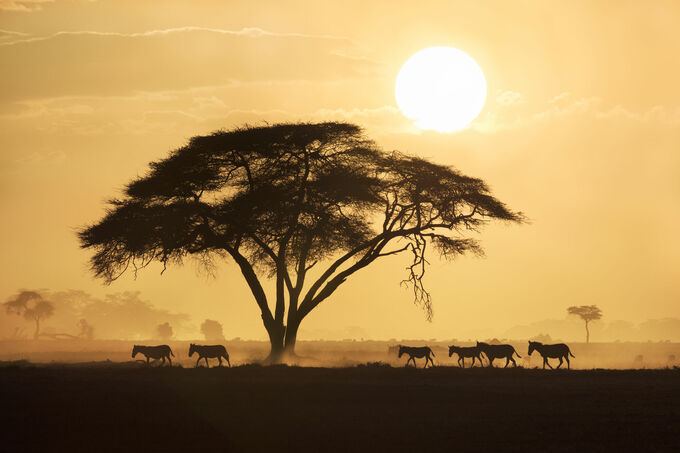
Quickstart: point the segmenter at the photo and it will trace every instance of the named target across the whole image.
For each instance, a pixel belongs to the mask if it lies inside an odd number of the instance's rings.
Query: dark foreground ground
[[[131,364],[109,364],[22,366],[0,365],[0,451],[98,452],[102,451],[181,452],[202,451],[283,451],[303,452],[350,451],[623,451],[680,451],[680,370],[587,371],[504,369],[462,369],[446,367],[423,370],[369,366],[349,368],[313,368],[245,366],[227,369],[144,368]]]

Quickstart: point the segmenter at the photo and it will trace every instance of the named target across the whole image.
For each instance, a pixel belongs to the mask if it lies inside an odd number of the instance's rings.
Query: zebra
[[[162,359],[161,367],[165,362],[166,357],[169,362],[169,366],[172,366],[172,361],[170,356],[175,357],[169,345],[148,346],[140,345],[134,345],[132,352],[132,358],[134,358],[139,352],[146,357],[147,366],[150,358],[157,359]]]
[[[471,366],[474,366],[475,359],[478,359],[480,363],[480,366],[483,366],[483,362],[481,356],[480,357],[481,350],[478,346],[472,347],[459,347],[454,345],[449,345],[449,358],[455,353],[459,356],[458,365],[464,369],[464,363],[465,358],[472,358],[472,362]]]
[[[529,341],[528,353],[530,356],[535,349],[543,358],[543,370],[546,364],[552,369],[554,368],[548,363],[548,358],[558,358],[560,362],[557,368],[560,368],[563,363],[563,359],[566,359],[568,368],[570,368],[570,363],[569,356],[575,358],[567,345],[562,343],[558,344],[545,345],[539,342]]]
[[[505,367],[507,367],[511,361],[515,368],[517,365],[513,357],[516,354],[520,359],[521,357],[512,345],[507,344],[491,345],[484,342],[477,342],[477,346],[486,356],[489,362],[489,367],[493,367],[493,361],[497,358],[506,358],[506,362]]]
[[[426,360],[424,367],[425,369],[429,363],[434,367],[434,363],[431,356],[436,356],[429,346],[419,347],[412,347],[399,345],[398,357],[400,358],[404,354],[410,355],[407,361],[405,366],[408,366],[409,361],[413,361],[414,367],[418,368],[416,363],[415,358],[425,358]]]
[[[208,358],[218,358],[219,366],[222,366],[222,358],[226,359],[229,367],[231,367],[228,354],[225,346],[221,345],[202,345],[190,344],[189,353],[189,358],[196,352],[199,356],[195,366],[197,367],[201,359],[205,359],[206,367],[209,368]]]

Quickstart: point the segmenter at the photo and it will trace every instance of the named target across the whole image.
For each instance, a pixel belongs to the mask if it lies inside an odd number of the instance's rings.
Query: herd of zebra
[[[223,357],[231,368],[231,366],[226,348],[222,345],[198,345],[191,343],[188,354],[190,358],[194,353],[198,354],[198,359],[195,366],[197,367],[201,359],[204,359],[207,367],[209,368],[208,358],[217,358],[219,362],[219,366],[222,366],[222,359]],[[132,358],[135,358],[138,353],[145,356],[147,365],[148,365],[151,359],[158,360],[162,360],[161,365],[165,364],[166,358],[172,367],[172,361],[171,356],[175,357],[169,345],[148,346],[140,345],[133,345]]]
[[[483,367],[482,354],[487,358],[488,366],[492,368],[494,359],[506,359],[505,368],[511,363],[516,367],[515,355],[521,358],[513,346],[508,344],[497,344],[493,345],[482,342],[477,342],[476,346],[469,347],[449,346],[449,357],[456,353],[458,357],[458,366],[465,367],[465,358],[471,358],[473,367],[477,359]],[[543,370],[546,366],[553,368],[548,361],[549,357],[559,359],[558,369],[566,359],[568,370],[570,366],[569,357],[575,358],[566,344],[562,343],[549,345],[529,340],[528,353],[529,357],[536,350],[543,359]],[[389,348],[388,352],[397,352],[400,359],[404,354],[409,355],[406,366],[412,361],[416,368],[416,358],[425,358],[425,367],[434,365],[433,357],[434,353],[429,346],[413,347],[398,345]]]
[[[481,356],[485,356],[488,362],[487,366],[492,367],[494,360],[506,358],[505,368],[512,363],[516,368],[517,364],[513,356],[522,357],[511,344],[490,344],[483,342],[477,342],[475,346],[469,347],[449,346],[448,351],[449,358],[456,354],[458,358],[457,364],[464,369],[466,357],[472,359],[471,367],[478,360],[481,366],[485,366]],[[568,370],[570,366],[569,357],[575,358],[566,344],[545,344],[534,341],[529,341],[528,352],[529,357],[536,350],[543,359],[543,369],[547,366],[553,369],[547,359],[552,358],[559,359],[558,369],[566,359]],[[224,345],[199,345],[191,343],[187,354],[191,358],[195,352],[198,356],[196,368],[202,359],[209,368],[208,358],[217,358],[221,367],[224,358],[230,368],[231,364],[228,353]],[[435,354],[429,346],[415,347],[396,345],[388,347],[388,354],[397,354],[400,359],[404,355],[409,356],[406,366],[413,361],[413,366],[417,367],[415,358],[425,358],[425,367],[434,365],[433,358]],[[167,360],[172,367],[172,361],[171,357],[175,357],[169,345],[148,346],[140,345],[134,345],[132,352],[132,359],[138,354],[145,355],[147,366],[151,359],[162,360],[161,367]],[[640,366],[643,362],[643,355],[637,355],[634,361]],[[668,364],[674,364],[676,360],[676,355],[668,355]]]
[[[477,359],[483,367],[482,354],[487,357],[488,366],[492,367],[495,359],[506,359],[505,368],[512,362],[513,366],[517,366],[513,356],[521,357],[512,345],[506,344],[493,345],[478,341],[475,347],[460,347],[453,345],[449,346],[449,358],[455,353],[458,357],[458,366],[465,367],[465,358],[471,358],[473,367]],[[563,343],[548,345],[537,342],[529,341],[528,355],[531,355],[533,351],[537,351],[543,358],[543,368],[547,367],[553,368],[548,362],[548,358],[558,358],[560,362],[557,369],[563,364],[563,359],[566,359],[568,369],[570,365],[569,356],[574,357],[567,345]],[[202,359],[209,368],[208,358],[217,358],[221,367],[224,358],[230,368],[229,355],[224,345],[199,345],[191,343],[188,356],[192,357],[195,352],[198,356],[196,368]],[[171,356],[175,357],[169,345],[146,346],[142,345],[134,345],[132,352],[132,359],[138,354],[145,356],[147,365],[150,363],[150,359],[161,360],[161,367],[167,360],[172,367]],[[406,366],[411,362],[417,367],[415,358],[425,358],[425,367],[435,365],[432,358],[435,354],[429,346],[413,347],[398,345],[389,348],[389,352],[397,352],[400,359],[404,354],[409,356]]]

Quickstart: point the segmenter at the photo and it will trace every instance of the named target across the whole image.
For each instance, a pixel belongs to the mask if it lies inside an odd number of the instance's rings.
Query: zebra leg
[[[204,358],[206,364],[206,368],[209,368],[208,358],[206,355]]]
[[[493,362],[495,358],[490,356],[487,356],[487,360],[488,358],[489,363],[488,367],[493,367]]]
[[[559,359],[559,363],[557,367],[558,370],[562,365],[563,363],[563,359],[560,355]]]
[[[543,360],[543,368],[544,370],[547,362],[547,358],[544,357]]]
[[[172,367],[172,361],[169,355],[167,357],[169,364],[170,367]]]
[[[229,367],[231,367],[230,361],[229,360],[229,356],[227,355],[225,355],[225,358],[227,362]]]
[[[218,366],[221,367],[222,367],[222,357],[220,356],[216,357],[218,358],[218,362],[219,362]]]
[[[161,356],[161,364],[158,366],[161,367],[165,364],[165,356]]]
[[[570,360],[567,354],[565,357],[565,358],[567,362],[568,369],[570,369]]]
[[[510,356],[509,360],[512,361],[514,367],[518,367],[517,366],[516,362],[512,356]]]
[[[148,367],[150,363],[149,359],[149,356],[146,356],[147,364]]]
[[[195,368],[198,367],[200,361],[202,357],[198,356],[200,357],[198,358],[196,363]]]
[[[547,357],[544,360],[546,364],[547,364],[550,369],[554,369],[550,364]]]
[[[507,356],[506,358],[506,363],[504,367],[505,368],[507,368],[508,364],[509,366],[510,360]]]

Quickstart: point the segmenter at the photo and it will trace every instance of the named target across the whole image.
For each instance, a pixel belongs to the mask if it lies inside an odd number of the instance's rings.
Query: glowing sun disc
[[[405,116],[415,121],[416,126],[422,129],[444,132],[451,132],[463,129],[471,123],[480,113],[486,100],[486,80],[480,67],[469,55],[455,48],[442,46],[423,49],[410,57],[402,67],[397,77],[395,91],[397,104]]]

